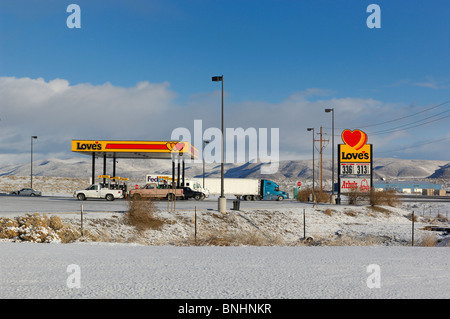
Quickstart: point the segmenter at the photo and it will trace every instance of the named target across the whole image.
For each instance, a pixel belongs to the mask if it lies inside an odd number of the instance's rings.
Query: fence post
[[[305,207],[303,210],[303,229],[304,237],[302,238],[306,239],[306,232],[305,217]]]
[[[414,221],[415,217],[414,214],[414,210],[412,213],[412,246],[414,246]]]
[[[197,214],[196,205],[195,207],[195,213],[194,218],[195,230],[194,235],[195,239],[195,243],[197,243]]]
[[[81,233],[82,237],[84,235],[83,232],[83,206],[81,203]]]

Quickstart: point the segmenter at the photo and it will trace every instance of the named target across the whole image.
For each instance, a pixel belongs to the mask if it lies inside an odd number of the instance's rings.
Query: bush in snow
[[[36,214],[27,214],[24,216],[20,216],[12,218],[0,217],[0,238],[7,239],[11,239],[15,241],[27,241],[41,243],[61,242],[66,243],[72,242],[81,236],[80,232],[73,226],[64,224],[58,216],[51,216],[50,218]]]
[[[128,198],[128,202],[129,211],[125,214],[124,223],[133,226],[139,231],[143,231],[148,229],[159,230],[163,227],[164,221],[155,217],[154,214],[158,211],[155,205],[152,200],[132,198]]]

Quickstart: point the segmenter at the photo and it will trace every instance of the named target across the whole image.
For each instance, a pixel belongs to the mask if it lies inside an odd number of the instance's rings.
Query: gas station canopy
[[[117,158],[136,159],[173,159],[175,154],[185,158],[196,159],[198,158],[198,151],[193,145],[188,142],[178,141],[118,141],[84,140],[72,140],[72,151],[86,155],[91,155],[97,157]]]

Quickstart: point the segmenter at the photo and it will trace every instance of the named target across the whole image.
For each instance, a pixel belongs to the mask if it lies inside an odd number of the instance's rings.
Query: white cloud
[[[85,84],[71,85],[67,80],[61,79],[52,80],[6,77],[0,77],[0,93],[2,97],[0,108],[0,163],[28,160],[30,149],[30,135],[37,135],[38,139],[35,143],[35,159],[45,159],[54,154],[60,156],[64,154],[71,155],[71,139],[163,140],[170,140],[173,129],[184,126],[193,132],[194,120],[198,119],[203,121],[203,131],[210,127],[220,127],[220,94],[216,91],[192,94],[191,98],[183,106],[176,103],[177,93],[171,90],[169,82],[159,83],[140,82],[131,87],[120,87],[107,83],[100,85]],[[408,108],[403,105],[393,105],[372,99],[352,98],[334,98],[331,91],[313,88],[294,93],[277,103],[258,101],[232,102],[225,95],[225,128],[279,128],[280,138],[279,146],[281,158],[307,158],[311,156],[312,136],[305,128],[314,127],[317,134],[323,125],[326,138],[330,138],[331,115],[323,110],[331,107],[335,109],[335,142],[340,143],[340,133],[343,128],[361,129],[363,125],[383,122],[408,112]],[[397,137],[393,134],[369,137],[369,141],[387,149],[394,149]],[[400,134],[403,143],[406,138],[414,138],[420,131],[416,130],[413,134]],[[331,144],[325,152],[329,158],[331,153]],[[435,130],[439,129],[438,125],[442,125],[446,133],[445,124],[436,123]]]
[[[133,87],[127,88],[114,86],[109,83],[101,85],[81,84],[72,86],[65,80],[57,79],[47,82],[41,79],[2,77],[0,81],[0,93],[2,97],[0,113],[0,148],[9,153],[28,152],[30,135],[39,135],[36,146],[41,152],[62,151],[70,148],[71,139],[162,139],[170,134],[170,114],[177,115],[177,107],[173,102],[176,95],[170,88],[169,83],[151,84],[147,82],[142,82]]]
[[[419,86],[428,88],[437,89],[443,89],[448,88],[450,87],[448,84],[442,83],[436,80],[432,77],[428,76],[427,78],[426,76],[426,81],[422,82],[418,82],[414,83],[415,86]]]

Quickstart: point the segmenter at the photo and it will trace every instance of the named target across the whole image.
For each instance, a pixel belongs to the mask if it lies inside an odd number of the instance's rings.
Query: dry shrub
[[[346,193],[348,200],[348,204],[351,205],[357,205],[362,203],[367,200],[367,193],[360,192],[355,190],[352,190],[347,193]]]
[[[324,214],[328,216],[332,216],[332,210],[328,208],[324,211]]]
[[[357,216],[357,212],[351,210],[349,211],[345,211],[344,214],[348,216],[355,217]]]
[[[150,229],[156,230],[160,230],[164,223],[164,221],[155,217],[154,215],[158,210],[152,200],[142,199],[133,199],[129,198],[127,203],[129,208],[127,213],[125,214],[124,223],[133,226],[139,231],[142,231]]]
[[[8,218],[1,218],[0,221],[0,238],[9,239],[11,239],[18,236],[19,235],[18,228],[19,228],[19,224],[17,220]]]
[[[394,207],[400,202],[398,196],[394,190],[380,191],[376,191],[372,188],[369,192],[361,192],[356,190],[352,190],[347,193],[346,194],[350,205],[354,205],[368,203],[372,206],[379,205],[386,205]]]
[[[57,234],[61,241],[61,243],[70,243],[75,241],[81,237],[81,232],[77,229],[70,225],[65,225],[55,231]]]
[[[372,235],[367,235],[362,238],[358,238],[350,236],[342,236],[335,238],[331,239],[327,239],[322,242],[323,247],[324,246],[376,246],[382,244],[384,240],[384,238],[380,236]]]
[[[42,216],[36,213],[37,214],[29,214],[12,218],[0,218],[0,238],[11,239],[17,241],[28,241],[40,243],[48,243],[58,241],[65,243],[72,242],[79,238],[81,235],[77,229],[70,225],[65,225],[58,216],[51,216],[49,219],[46,215]]]
[[[377,212],[382,213],[386,215],[388,215],[392,213],[391,211],[383,207],[377,206],[371,206],[369,207],[372,212]],[[375,217],[377,215],[372,215],[370,216]],[[368,214],[370,215],[370,213]]]
[[[309,198],[312,193],[312,188],[304,188],[306,189],[299,190],[297,193],[297,201],[304,202],[310,201],[309,200]]]
[[[396,190],[390,190],[376,191],[372,189],[369,194],[369,198],[370,204],[371,206],[380,205],[396,206],[400,202],[398,196],[395,191]]]
[[[311,188],[306,188],[297,192],[297,201],[304,202],[310,201],[309,200],[311,196],[312,199],[313,189]],[[315,193],[315,197],[317,202],[320,203],[328,203],[330,200],[330,196],[328,193],[318,190],[317,190],[313,193]]]
[[[48,223],[51,228],[57,231],[60,230],[65,226],[60,217],[55,215],[52,215],[50,218]]]
[[[263,246],[267,246],[280,244],[280,240],[276,238],[269,238],[265,236],[259,232],[248,232],[244,231],[234,232],[224,232],[217,231],[213,232],[209,232],[197,237],[197,241],[193,244],[200,246]]]
[[[436,246],[437,242],[437,241],[436,237],[430,234],[426,234],[428,235],[423,236],[420,240],[418,244],[418,246],[425,247],[432,247]]]

